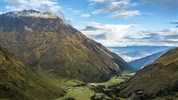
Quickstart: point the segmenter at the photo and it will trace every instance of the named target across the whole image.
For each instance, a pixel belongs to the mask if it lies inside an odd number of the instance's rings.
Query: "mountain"
[[[134,60],[143,58],[156,53],[168,50],[174,47],[170,46],[125,46],[123,47],[109,47],[110,50],[119,55],[123,58],[128,62],[134,61]]]
[[[27,67],[21,62],[15,58],[13,54],[8,53],[6,49],[5,49],[0,46],[0,99],[4,100],[8,99],[19,100],[47,100],[57,98],[62,96],[66,93],[64,91],[51,84],[40,76],[34,71],[28,67]]]
[[[11,12],[4,14],[0,15],[0,40],[1,40],[0,44],[7,48],[11,52],[14,54],[27,65],[33,67],[41,69],[48,70],[57,75],[71,79],[78,79],[87,82],[97,82],[104,81],[108,80],[111,76],[116,75],[120,73],[125,70],[132,70],[131,66],[127,63],[120,57],[110,51],[99,43],[92,40],[83,35],[83,34],[66,23],[54,14],[47,13],[43,13],[38,11],[32,10],[22,10],[24,11]]]
[[[157,97],[171,95],[169,94],[176,95],[172,92],[178,92],[178,48],[176,48],[174,49],[169,51],[162,56],[154,62],[151,64],[147,66],[138,72],[137,72],[135,76],[133,76],[130,80],[125,83],[122,84],[117,87],[118,93],[117,91],[117,96],[128,98],[135,100],[148,100],[153,99]],[[177,100],[178,98],[177,96],[176,99],[173,98],[169,100]],[[163,100],[162,98],[161,100]]]
[[[150,64],[153,62],[166,52],[167,51],[162,51],[164,52],[159,52],[145,57],[143,58],[137,59],[128,63],[131,65],[136,71],[137,69],[137,71]]]

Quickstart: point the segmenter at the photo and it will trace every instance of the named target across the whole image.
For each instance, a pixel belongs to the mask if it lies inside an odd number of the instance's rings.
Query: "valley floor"
[[[53,74],[49,72],[51,71],[46,72],[41,70],[38,70],[38,74],[39,73],[49,81],[55,85],[65,90],[67,93],[64,97],[60,98],[56,98],[55,100],[91,100],[91,97],[95,95],[96,96],[100,96],[104,95],[97,90],[99,89],[100,91],[100,87],[102,89],[106,89],[108,87],[112,85],[118,84],[125,81],[130,78],[130,77],[134,75],[134,73],[126,72],[125,71],[122,75],[118,76],[112,77],[109,81],[100,83],[86,83],[76,80],[72,80],[66,79],[59,77],[58,77]]]

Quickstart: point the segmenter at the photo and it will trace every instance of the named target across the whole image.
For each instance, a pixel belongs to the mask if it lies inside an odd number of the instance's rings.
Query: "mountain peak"
[[[47,12],[42,12],[31,9],[29,10],[17,11],[6,13],[7,16],[14,17],[29,17],[42,18],[46,18],[49,19],[47,18],[53,19],[58,18],[58,16],[54,14]]]
[[[111,76],[120,74],[123,71],[127,70],[131,70],[131,66],[127,63],[120,57],[113,53],[103,46],[95,41],[90,39],[85,36],[80,32],[71,26],[66,24],[59,18],[51,19],[41,18],[31,18],[32,15],[39,15],[36,17],[47,15],[51,17],[49,13],[43,13],[33,10],[26,10],[19,12],[15,12],[23,16],[29,16],[31,17],[10,18],[6,15],[0,16],[4,20],[0,20],[0,33],[1,41],[2,46],[6,47],[9,51],[13,53],[26,64],[33,67],[41,68],[45,70],[54,70],[54,74],[71,79],[76,79],[81,80],[85,82],[100,82],[109,80]]]

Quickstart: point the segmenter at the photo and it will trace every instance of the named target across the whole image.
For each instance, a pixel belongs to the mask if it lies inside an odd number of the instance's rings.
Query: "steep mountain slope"
[[[153,63],[150,65],[149,65],[137,73],[135,76],[125,83],[116,88],[118,89],[118,96],[125,97],[125,98],[128,97],[132,99],[139,100],[144,100],[156,98],[156,97],[161,96],[167,95],[173,92],[178,92],[178,48],[171,50],[170,51],[166,53]],[[177,98],[178,100],[178,97]]]
[[[24,64],[16,59],[12,54],[8,53],[6,49],[5,49],[0,46],[0,99],[3,98],[17,100],[47,100],[56,98],[64,95],[65,94],[64,91],[54,86],[41,77],[36,73],[32,70],[25,66],[24,65]]]
[[[166,52],[167,51],[162,51],[164,52],[159,52],[145,57],[143,58],[137,59],[133,61],[129,62],[129,63],[135,70],[139,70],[144,67],[152,63],[153,62]]]
[[[61,76],[69,78],[74,78],[82,80],[86,82],[92,82],[105,81],[109,79],[113,75],[119,74],[124,70],[130,70],[131,68],[123,59],[110,51],[100,44],[90,39],[89,39],[80,32],[75,29],[69,25],[65,24],[62,20],[55,15],[47,13],[42,13],[37,11],[31,10],[25,10],[23,11],[15,12],[11,12],[4,14],[0,15],[0,32],[1,44],[14,54],[20,59],[28,65],[32,67],[43,68],[41,69],[50,70],[54,73]]]

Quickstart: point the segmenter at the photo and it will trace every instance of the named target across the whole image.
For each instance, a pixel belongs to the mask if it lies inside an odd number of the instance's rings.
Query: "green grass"
[[[46,79],[51,83],[57,86],[58,87],[62,88],[71,87],[75,86],[75,85],[83,83],[83,82],[78,80],[72,79],[67,79],[56,75],[50,72],[53,70],[50,70],[46,71],[39,69],[37,71],[40,75]]]
[[[93,93],[90,89],[86,88],[85,88],[82,90],[76,89],[72,90],[68,90],[67,93],[67,95],[61,98],[55,99],[56,100],[65,100],[67,98],[72,97],[76,99],[77,100],[90,100],[90,97],[94,95],[94,91]]]
[[[136,73],[127,72],[123,72],[121,76],[113,76],[109,81],[100,83],[95,83],[93,84],[100,85],[105,85],[106,87],[112,85],[120,83],[126,81],[126,79],[128,79]]]
[[[57,76],[49,72],[51,72],[50,70],[48,71],[44,71],[40,69],[39,71],[38,69],[38,73],[40,73],[40,75],[44,77],[49,81],[58,87],[65,89],[67,93],[64,97],[55,99],[56,100],[65,100],[67,98],[72,97],[76,99],[77,100],[90,100],[90,98],[93,94],[94,96],[94,92],[92,92],[89,88],[85,87],[84,87],[81,89],[76,89],[78,88],[82,88],[80,87],[74,87],[75,85],[83,83],[84,82],[82,82],[78,80],[73,79],[73,80],[68,79]]]
[[[69,98],[71,97],[76,99],[77,100],[90,100],[90,97],[94,95],[95,93],[96,95],[96,93],[90,90],[88,86],[80,87],[73,87],[79,84],[84,83],[84,82],[78,80],[72,79],[73,80],[69,79],[63,78],[56,75],[52,73],[53,71],[51,70],[45,71],[39,68],[38,70],[37,70],[40,75],[48,80],[48,81],[56,86],[61,88],[65,90],[67,93],[64,97],[55,99],[56,100],[66,100],[64,99]],[[128,72],[124,72],[121,76],[115,77],[117,76],[112,77],[109,81],[100,83],[85,83],[88,84],[105,85],[106,87],[112,85],[117,84],[121,82],[123,82],[130,77],[133,76],[133,73]]]

